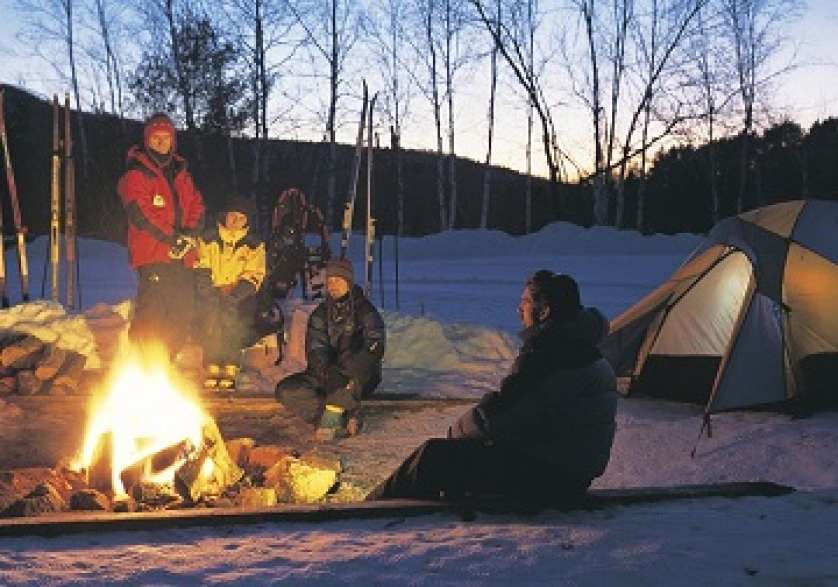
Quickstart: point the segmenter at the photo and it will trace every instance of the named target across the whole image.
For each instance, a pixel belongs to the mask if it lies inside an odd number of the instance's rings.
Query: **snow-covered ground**
[[[446,515],[410,519],[198,529],[163,532],[92,534],[47,540],[31,538],[0,539],[0,584],[221,584],[252,585],[274,583],[448,585],[452,584],[627,585],[838,585],[838,413],[825,413],[801,420],[766,412],[739,412],[713,416],[713,437],[702,439],[695,458],[689,457],[700,427],[699,407],[633,398],[620,402],[617,436],[609,468],[596,486],[617,487],[739,480],[767,480],[793,485],[802,491],[785,497],[705,500],[611,509],[597,512],[545,513],[532,517],[483,515],[471,523]],[[584,301],[614,316],[666,278],[701,239],[693,236],[650,237],[600,228],[588,230],[557,223],[531,236],[513,238],[496,232],[460,231],[400,242],[400,313],[394,311],[390,238],[385,243],[385,310],[390,336],[383,389],[418,394],[473,396],[497,382],[515,352],[515,308],[524,276],[541,267],[568,272],[579,279]],[[83,305],[113,304],[133,295],[134,281],[123,249],[109,243],[81,242]],[[438,411],[428,410],[413,416],[415,429],[439,434],[448,426]],[[115,320],[101,305],[94,314],[101,320]],[[413,444],[386,448],[408,454]],[[9,417],[25,418],[25,414],[7,409]],[[362,448],[364,435],[349,440]],[[42,239],[31,250],[44,250]]]

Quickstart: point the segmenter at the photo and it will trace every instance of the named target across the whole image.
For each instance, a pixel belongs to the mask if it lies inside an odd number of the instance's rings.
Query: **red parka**
[[[127,156],[127,170],[119,180],[118,193],[128,213],[129,221],[127,241],[132,267],[136,268],[150,263],[161,262],[165,263],[172,262],[168,253],[177,233],[196,233],[202,229],[205,208],[201,194],[195,186],[191,175],[187,169],[186,160],[175,153],[167,165],[171,167],[168,173],[154,162],[142,148],[135,146],[130,149]],[[182,261],[191,268],[197,257],[191,252]]]

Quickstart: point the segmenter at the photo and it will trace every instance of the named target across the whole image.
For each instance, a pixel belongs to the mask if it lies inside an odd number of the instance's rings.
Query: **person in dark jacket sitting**
[[[360,420],[357,415],[359,402],[373,393],[381,381],[381,365],[385,348],[385,326],[380,314],[354,282],[352,266],[348,260],[331,260],[325,266],[327,298],[309,315],[306,337],[306,351],[307,367],[304,372],[293,374],[279,382],[276,388],[276,399],[290,410],[312,424],[320,423],[316,435],[323,440],[344,434],[352,435],[360,431]]]
[[[450,427],[448,438],[428,440],[415,450],[393,474],[369,494],[367,500],[397,498],[434,498],[457,499],[470,496],[501,495],[541,502],[571,502],[583,496],[593,480],[605,471],[615,433],[616,379],[610,366],[601,356],[596,346],[608,332],[608,321],[597,309],[581,307],[578,285],[571,277],[541,269],[526,282],[518,308],[519,317],[523,325],[523,345],[509,373],[502,381],[499,390],[487,393],[478,403]]]

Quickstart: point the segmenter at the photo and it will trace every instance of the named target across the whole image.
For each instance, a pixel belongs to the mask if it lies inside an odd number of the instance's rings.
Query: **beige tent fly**
[[[809,400],[816,405],[838,405],[838,202],[821,200],[790,201],[761,208],[721,221],[670,279],[614,320],[602,350],[619,375],[630,379],[629,392],[705,404],[707,413],[793,399]]]

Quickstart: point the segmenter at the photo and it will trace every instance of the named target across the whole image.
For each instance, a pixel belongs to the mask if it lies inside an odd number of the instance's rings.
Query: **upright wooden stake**
[[[0,141],[2,145],[8,187],[16,233],[17,248],[22,296],[23,301],[29,301],[29,275],[27,253],[25,239],[27,229],[22,223],[21,211],[12,165],[5,121],[4,91],[0,91]],[[8,305],[6,297],[3,302]],[[3,273],[5,278],[5,267]]]
[[[76,279],[77,273],[76,234],[75,170],[74,166],[72,144],[72,133],[70,99],[69,94],[65,94],[64,164],[65,180],[65,248],[66,262],[65,266],[66,282],[66,307],[72,311],[76,306]]]
[[[364,253],[365,257],[364,262],[364,284],[365,294],[369,300],[372,295],[373,257],[375,238],[375,224],[376,220],[373,216],[372,184],[373,178],[373,112],[378,93],[372,96],[369,107],[368,120],[367,153],[367,195],[366,218],[366,233]]]
[[[59,302],[60,280],[60,218],[61,196],[61,153],[60,130],[60,109],[57,95],[53,95],[53,134],[51,168],[51,207],[49,241],[50,251],[49,255],[51,286],[51,299],[55,302]]]

